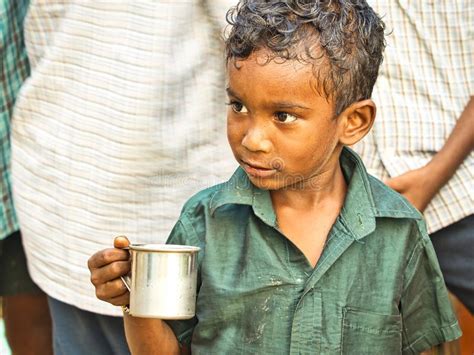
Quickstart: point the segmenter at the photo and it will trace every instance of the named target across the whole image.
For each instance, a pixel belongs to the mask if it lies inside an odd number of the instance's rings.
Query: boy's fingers
[[[100,268],[95,268],[91,269],[91,281],[96,287],[101,286],[106,283],[113,280],[118,279],[122,276],[128,274],[131,268],[131,262],[127,260],[125,261],[117,261],[107,265]]]
[[[123,295],[112,298],[108,300],[110,303],[116,306],[119,306],[128,305],[130,301],[129,298],[129,294],[128,292],[124,294]]]
[[[114,299],[121,297],[125,295],[128,299],[128,291],[121,279],[116,279],[102,284],[96,288],[96,296],[100,299],[109,302]]]
[[[128,247],[131,244],[126,236],[117,236],[114,240],[114,247],[119,249]]]
[[[129,255],[128,251],[115,248],[108,248],[110,249],[105,249],[98,252],[93,255],[88,261],[88,266],[91,271],[94,269],[100,268],[117,261],[124,261],[129,259]]]

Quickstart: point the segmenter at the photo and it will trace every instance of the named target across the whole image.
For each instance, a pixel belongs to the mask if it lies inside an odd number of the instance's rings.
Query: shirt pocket
[[[343,311],[341,349],[341,354],[390,354],[392,355],[401,354],[402,344],[402,323],[400,315],[385,315],[347,307]]]

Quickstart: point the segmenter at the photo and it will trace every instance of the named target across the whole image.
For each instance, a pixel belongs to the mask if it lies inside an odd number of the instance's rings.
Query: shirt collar
[[[344,146],[340,159],[341,167],[348,186],[347,192],[343,207],[340,215],[342,221],[351,234],[356,240],[360,240],[374,231],[376,226],[375,211],[375,205],[369,180],[368,174],[359,156],[350,149]]]
[[[348,188],[347,193],[341,214],[341,219],[350,234],[357,240],[361,239],[375,230],[375,208],[367,173],[363,164],[359,157],[350,149],[345,147],[341,154],[340,161],[344,176],[348,184]],[[273,208],[269,191],[260,189],[254,186],[248,178],[244,170],[239,167],[233,175],[213,197],[210,203],[210,207],[212,215],[220,207],[227,204],[239,204],[252,206],[255,215],[268,225],[276,228],[276,216]]]
[[[233,175],[213,197],[210,203],[210,209],[212,214],[220,207],[227,204],[239,204],[252,206],[254,213],[258,217],[264,222],[269,225],[276,228],[276,216],[273,207],[269,191],[260,189],[254,186],[248,178],[244,170],[239,167],[234,173]]]

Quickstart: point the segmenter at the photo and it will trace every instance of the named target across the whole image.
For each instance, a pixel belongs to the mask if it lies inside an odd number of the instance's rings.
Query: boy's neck
[[[321,173],[311,179],[298,188],[291,187],[286,189],[274,190],[270,192],[274,209],[281,207],[290,208],[295,210],[308,211],[321,208],[325,209],[331,206],[340,210],[344,202],[347,190],[347,185],[339,163],[338,161],[336,166]]]
[[[338,161],[328,169],[314,177],[300,189],[271,190],[272,202],[275,212],[278,228],[282,234],[296,246],[306,258],[311,267],[315,267],[321,255],[331,229],[340,213],[345,199],[347,188],[341,168]]]

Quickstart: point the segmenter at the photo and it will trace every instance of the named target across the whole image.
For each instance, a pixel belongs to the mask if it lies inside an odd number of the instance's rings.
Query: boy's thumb
[[[130,243],[127,237],[125,236],[118,236],[114,238],[114,247],[117,248],[122,249],[128,247]]]

